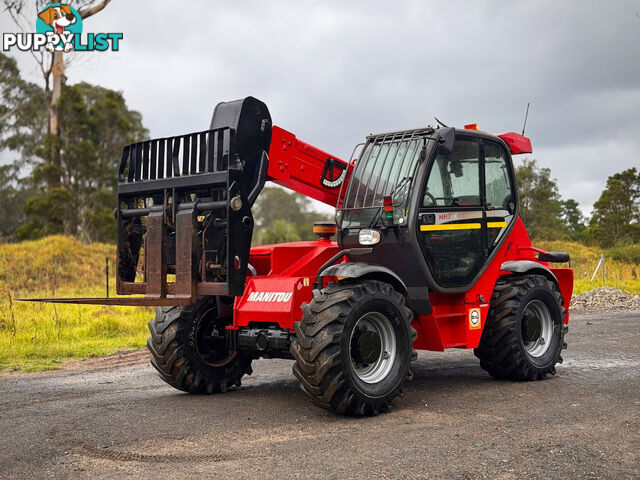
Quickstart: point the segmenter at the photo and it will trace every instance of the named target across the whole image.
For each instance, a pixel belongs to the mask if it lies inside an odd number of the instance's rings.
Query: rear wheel
[[[230,351],[226,344],[225,327],[230,322],[218,316],[215,297],[202,297],[193,305],[182,307],[168,307],[156,308],[156,316],[149,324],[151,336],[148,340],[147,345],[151,353],[151,362],[165,382],[180,390],[192,393],[203,393],[226,392],[229,387],[240,386],[242,375],[251,373],[251,358],[243,355],[236,351]]]
[[[401,388],[410,373],[410,361],[416,356],[411,346],[417,334],[410,324],[413,314],[405,305],[404,297],[389,285],[378,281],[363,281],[356,284],[331,284],[320,292],[314,292],[314,298],[309,304],[303,306],[303,320],[294,324],[296,340],[291,347],[291,352],[296,360],[292,371],[300,381],[303,390],[318,406],[341,414],[354,415],[374,415],[387,410],[392,400],[401,393]]]
[[[506,276],[497,281],[492,298],[489,312],[479,346],[475,350],[475,354],[480,360],[480,366],[495,378],[517,380],[542,380],[549,374],[555,374],[555,364],[562,361],[561,350],[567,346],[563,339],[567,329],[563,322],[566,312],[563,306],[562,297],[555,283],[540,275],[528,275],[524,276]]]

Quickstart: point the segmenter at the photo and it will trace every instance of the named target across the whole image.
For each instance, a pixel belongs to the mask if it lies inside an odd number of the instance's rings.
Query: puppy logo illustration
[[[91,32],[83,33],[83,22],[82,17],[76,9],[68,3],[52,3],[41,9],[35,17],[35,32],[3,32],[1,36],[2,40],[2,51],[5,52],[14,49],[25,52],[29,51],[38,52],[45,50],[52,52],[95,52],[120,51],[120,43],[124,37],[123,32]]]
[[[51,4],[39,13],[36,28],[37,32],[47,34],[49,40],[46,46],[49,51],[60,50],[67,52],[72,48],[74,35],[82,33],[82,21],[80,16],[76,10],[68,4],[60,3],[56,4]]]

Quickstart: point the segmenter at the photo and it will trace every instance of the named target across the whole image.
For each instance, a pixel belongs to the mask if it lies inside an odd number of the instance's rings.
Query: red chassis
[[[262,246],[251,249],[250,261],[258,275],[247,278],[245,292],[242,297],[236,297],[232,329],[249,326],[252,321],[258,321],[263,324],[273,324],[293,332],[293,323],[302,319],[301,305],[310,301],[312,297],[312,288],[318,268],[340,250],[336,242],[323,239],[316,241]],[[478,346],[489,307],[489,300],[498,277],[512,273],[500,270],[502,264],[508,261],[523,260],[538,261],[531,247],[531,242],[522,222],[518,219],[508,238],[475,285],[465,294],[444,294],[430,291],[429,297],[432,307],[432,314],[415,316],[412,324],[419,334],[413,348],[441,351],[447,348],[474,348]],[[563,306],[568,310],[573,284],[573,274],[571,268],[553,268],[544,262],[539,262],[541,266],[548,267],[558,281],[563,298]],[[477,326],[473,326],[469,319],[470,312],[478,308],[482,322]],[[569,317],[568,312],[563,322],[568,323]]]

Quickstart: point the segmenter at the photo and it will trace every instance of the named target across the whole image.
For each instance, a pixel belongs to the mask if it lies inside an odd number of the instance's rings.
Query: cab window
[[[477,206],[481,204],[479,173],[479,142],[471,139],[457,139],[452,154],[437,154],[429,175],[423,199],[423,207],[444,206]]]
[[[512,190],[507,163],[507,156],[502,146],[492,142],[485,142],[485,174],[486,196],[487,207],[491,209],[498,209],[511,210],[508,203],[513,203]]]
[[[515,197],[510,175],[508,157],[506,151],[500,144],[486,140],[484,140],[484,149],[485,187],[487,218],[487,243],[489,255],[499,243],[502,237],[506,233],[508,225],[514,220],[515,204]]]

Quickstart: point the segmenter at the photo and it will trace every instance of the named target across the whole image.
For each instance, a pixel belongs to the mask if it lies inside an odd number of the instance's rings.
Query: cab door
[[[508,169],[510,164],[506,153],[500,144],[474,136],[458,136],[451,153],[438,153],[433,161],[424,186],[422,200],[418,215],[418,239],[432,276],[438,285],[444,288],[469,287],[484,267],[491,253],[500,242],[512,219],[515,208],[515,198],[512,193],[511,173]]]

